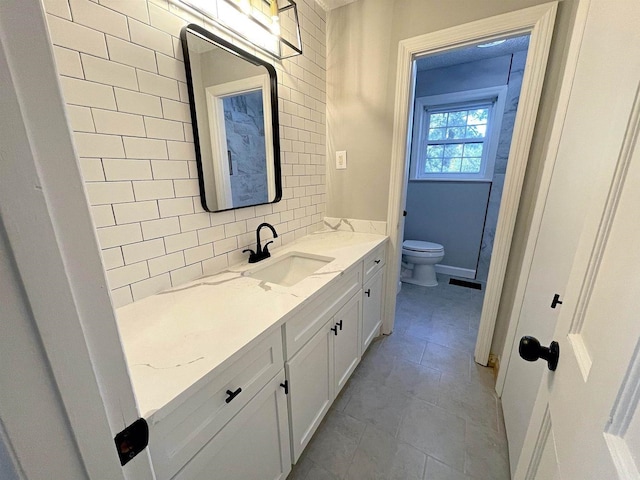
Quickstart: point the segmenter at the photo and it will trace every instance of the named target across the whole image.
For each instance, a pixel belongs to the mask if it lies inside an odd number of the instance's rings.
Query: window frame
[[[411,181],[479,181],[486,182],[492,180],[508,86],[491,87],[438,95],[418,97],[415,101],[413,129],[413,138],[411,151],[410,176]],[[487,132],[483,141],[484,145],[480,173],[423,173],[426,160],[426,148],[429,143],[427,137],[429,122],[429,113],[441,113],[463,108],[471,108],[491,104],[487,126]],[[420,159],[420,152],[424,152],[424,156]],[[462,141],[459,143],[476,143]]]

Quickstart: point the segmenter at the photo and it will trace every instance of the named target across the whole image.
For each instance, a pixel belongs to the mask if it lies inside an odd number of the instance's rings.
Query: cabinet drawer
[[[214,372],[213,377],[204,379],[205,384],[200,390],[189,396],[187,400],[174,406],[170,404],[152,417],[150,423],[150,437],[149,448],[158,480],[169,479],[179,470],[212,438],[221,430],[223,426],[247,404],[283,367],[284,362],[281,330],[278,329],[228,367],[219,372]],[[238,388],[242,390],[230,401],[227,391],[236,392]]]
[[[378,271],[385,265],[386,243],[384,243],[377,247],[364,258],[363,273],[363,283],[367,283],[375,274]]]
[[[296,313],[292,319],[287,321],[284,327],[285,331],[286,359],[291,359],[299,349],[315,335],[320,329],[362,286],[361,271],[361,265],[357,264],[342,275],[330,288],[323,292],[315,299]]]

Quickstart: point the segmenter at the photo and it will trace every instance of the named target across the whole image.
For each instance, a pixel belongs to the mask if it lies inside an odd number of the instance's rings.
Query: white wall
[[[255,241],[254,228],[263,221],[274,224],[280,236],[276,244],[287,243],[320,227],[325,210],[325,155],[326,151],[325,90],[325,12],[311,0],[297,2],[301,18],[304,55],[280,62],[274,62],[278,75],[283,181],[283,200],[279,203],[214,214],[205,213],[200,204],[195,157],[179,32],[187,22],[197,23],[214,31],[213,26],[166,0],[98,0],[45,0],[49,26],[71,126],[101,247],[114,305],[120,306],[170,287],[219,271],[246,258],[241,251]]]
[[[336,170],[331,160],[327,173],[327,212],[328,216],[380,220],[386,219],[388,194],[398,45],[400,40],[543,3],[546,0],[482,0],[457,0],[450,2],[431,0],[359,0],[327,14],[327,92],[328,154],[332,161],[335,150],[348,150],[348,170]],[[547,144],[551,120],[556,109],[559,84],[566,60],[566,43],[573,25],[577,0],[564,0],[560,3],[531,151],[502,296],[492,351],[501,352],[523,254],[541,174],[541,164]]]

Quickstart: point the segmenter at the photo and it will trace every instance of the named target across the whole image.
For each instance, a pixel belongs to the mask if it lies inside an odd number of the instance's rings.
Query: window
[[[505,86],[430,97],[421,97],[416,100],[414,131],[414,139],[412,147],[411,178],[427,180],[491,180],[504,104]]]

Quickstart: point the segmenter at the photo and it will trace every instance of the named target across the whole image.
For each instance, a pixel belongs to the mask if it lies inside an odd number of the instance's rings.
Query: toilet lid
[[[422,252],[427,252],[440,251],[445,250],[443,246],[439,244],[431,242],[420,241],[412,240],[405,240],[403,243],[403,247],[410,250]]]

